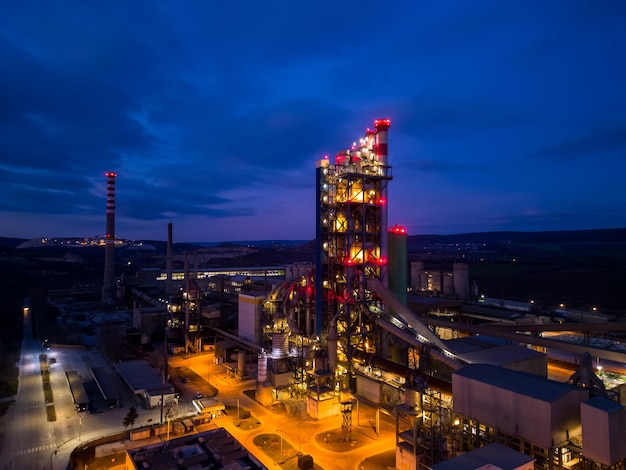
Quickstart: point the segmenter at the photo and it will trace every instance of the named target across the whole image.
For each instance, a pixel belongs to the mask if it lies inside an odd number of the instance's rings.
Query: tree
[[[123,424],[126,429],[129,425],[130,426],[132,430],[132,427],[136,421],[139,416],[135,406],[131,406],[123,420]]]

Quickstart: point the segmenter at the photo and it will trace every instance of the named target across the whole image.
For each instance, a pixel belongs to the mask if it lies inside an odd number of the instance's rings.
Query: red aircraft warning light
[[[377,129],[382,127],[383,128],[387,128],[391,126],[391,120],[389,119],[378,119],[374,120],[374,125]]]

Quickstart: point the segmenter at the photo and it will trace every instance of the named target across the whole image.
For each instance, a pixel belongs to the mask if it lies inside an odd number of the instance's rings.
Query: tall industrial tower
[[[317,163],[317,205],[316,240],[317,244],[316,275],[316,302],[315,331],[322,344],[326,344],[330,369],[335,370],[339,361],[348,367],[342,378],[344,387],[352,388],[352,360],[355,349],[375,352],[377,343],[372,318],[378,300],[368,288],[368,280],[376,280],[386,287],[388,282],[387,223],[387,186],[392,177],[391,168],[388,162],[388,139],[389,119],[374,120],[374,129],[367,129],[364,136],[349,149],[338,152],[332,164],[327,157]]]
[[[105,261],[104,276],[102,292],[102,301],[107,304],[114,305],[115,301],[115,209],[115,179],[117,175],[112,172],[106,172],[107,182],[106,224],[105,245]]]

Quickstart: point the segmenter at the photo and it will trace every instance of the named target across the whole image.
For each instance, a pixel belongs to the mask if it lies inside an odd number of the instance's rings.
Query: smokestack
[[[373,122],[376,129],[375,144],[375,148],[378,160],[387,176],[388,168],[388,130],[391,124],[390,119],[378,119]],[[387,234],[388,218],[388,208],[387,204],[388,200],[387,181],[381,185],[380,196],[381,201],[380,222],[380,243],[381,257],[384,261],[388,259],[388,238]],[[381,280],[384,286],[388,287],[388,273],[387,266],[383,265],[381,268]]]
[[[105,247],[105,261],[104,276],[102,292],[102,301],[109,305],[115,305],[115,211],[115,179],[117,175],[112,172],[106,172],[107,182],[106,224]]]
[[[167,249],[166,268],[167,276],[165,292],[168,297],[172,295],[172,282],[173,260],[173,255],[172,251],[173,247],[173,228],[172,223],[168,223],[168,230]]]

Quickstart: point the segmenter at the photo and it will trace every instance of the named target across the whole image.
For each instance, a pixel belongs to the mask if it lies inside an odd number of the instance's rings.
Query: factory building
[[[175,395],[174,388],[164,379],[163,370],[160,375],[144,361],[135,360],[115,363],[115,367],[121,377],[133,394],[141,398],[146,408],[154,408],[162,403],[166,404],[175,400]]]
[[[125,469],[140,470],[193,469],[195,470],[212,469],[250,470],[266,468],[226,430],[219,428],[211,430],[145,446],[126,451]]]
[[[412,291],[418,294],[439,297],[453,298],[463,301],[468,300],[470,296],[469,267],[467,263],[453,263],[452,271],[426,270],[423,261],[413,261],[410,265],[410,284]]]

